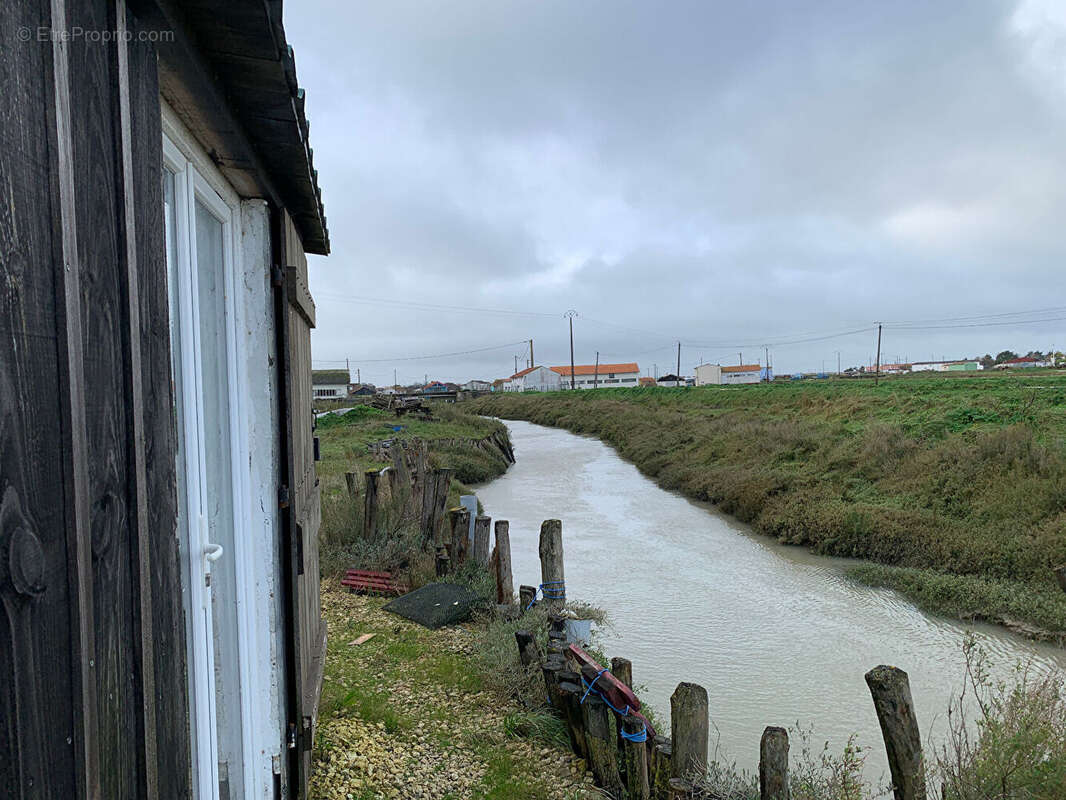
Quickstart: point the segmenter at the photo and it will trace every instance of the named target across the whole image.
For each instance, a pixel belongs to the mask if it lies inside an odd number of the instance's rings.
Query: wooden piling
[[[380,473],[375,470],[367,470],[364,474],[364,484],[365,488],[364,497],[363,538],[375,538],[377,533],[380,522],[379,493],[379,481]]]
[[[629,660],[621,657],[612,657],[610,664],[610,671],[613,676],[632,689],[632,665]],[[624,726],[622,716],[616,715],[615,720],[618,737],[620,771],[624,778],[629,772],[628,760],[630,756],[630,749],[626,747],[627,742],[620,736]]]
[[[425,484],[421,514],[421,529],[424,542],[437,542],[441,537],[441,529],[453,472],[453,469],[438,469],[430,473]]]
[[[650,794],[647,748],[646,742],[635,742],[622,738],[622,744],[624,752],[624,763],[625,783],[629,800],[649,800]],[[646,729],[644,723],[638,716],[630,714],[621,718],[622,729],[626,734],[635,735]]]
[[[536,592],[536,587],[525,585],[520,585],[519,590],[520,606],[522,611],[525,612],[535,600]]]
[[[358,496],[358,484],[357,477],[355,472],[346,472],[345,477],[349,498],[355,500]]]
[[[652,781],[652,797],[656,800],[669,800],[669,782],[671,778],[672,762],[672,742],[668,737],[656,737],[654,748],[654,777]]]
[[[548,608],[555,611],[561,610],[565,604],[564,561],[561,520],[551,519],[542,523],[539,542],[539,554],[541,562],[544,601]]]
[[[509,536],[509,523],[505,520],[497,520],[494,525],[497,556],[497,568],[496,572],[497,590],[497,604],[512,604],[514,600],[514,593]]]
[[[469,511],[461,506],[448,510],[448,525],[449,533],[447,537],[447,544],[452,560],[453,569],[457,569],[466,559],[468,543],[469,517]]]
[[[587,760],[588,752],[585,737],[583,715],[581,701],[584,691],[578,674],[568,670],[563,670],[557,673],[558,689],[565,721],[573,752],[581,758]]]
[[[589,762],[598,785],[611,797],[621,797],[623,791],[618,770],[617,751],[615,740],[615,727],[611,718],[611,712],[604,701],[594,693],[588,693],[582,705],[584,729]]]
[[[788,767],[789,741],[787,731],[783,728],[770,726],[765,728],[760,741],[760,759],[759,766],[760,800],[789,800]]]
[[[696,774],[701,775],[706,771],[709,729],[709,707],[706,689],[693,683],[681,682],[671,697],[671,738],[673,751],[671,777],[687,779]]]
[[[515,637],[522,665],[527,667],[532,664],[538,664],[541,660],[541,656],[534,637],[531,632],[523,630],[519,630],[515,632]]]
[[[869,671],[865,676],[874,704],[885,742],[895,800],[925,800],[926,795],[924,768],[918,723],[915,714],[907,673],[895,667],[880,665]]]
[[[472,555],[475,563],[486,568],[489,564],[490,546],[490,533],[491,519],[486,516],[479,515],[475,518],[474,527],[474,535]]]

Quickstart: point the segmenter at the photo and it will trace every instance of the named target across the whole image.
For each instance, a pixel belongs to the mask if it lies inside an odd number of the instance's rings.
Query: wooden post
[[[925,800],[926,796],[924,768],[918,723],[914,711],[907,673],[895,667],[880,665],[869,671],[865,678],[871,693],[883,735],[892,779],[895,800]]]
[[[631,800],[649,800],[650,790],[648,768],[647,747],[645,742],[633,742],[623,738],[625,779],[627,791],[627,797]],[[644,723],[639,717],[629,714],[621,719],[623,731],[628,734],[638,734],[645,729]]]
[[[588,751],[585,736],[581,699],[583,692],[579,674],[566,670],[557,673],[559,694],[573,752],[581,758],[588,760]]]
[[[473,556],[475,563],[486,568],[489,564],[490,534],[491,519],[488,516],[478,515],[475,519],[474,525]]]
[[[598,785],[612,797],[622,797],[622,786],[618,770],[615,726],[610,718],[611,713],[604,701],[594,693],[589,693],[582,705],[584,727],[588,758]]]
[[[379,520],[379,500],[378,481],[380,473],[374,470],[367,470],[364,474],[364,484],[365,488],[363,526],[363,538],[372,538],[376,536]]]
[[[534,601],[536,594],[536,587],[525,585],[521,585],[519,588],[520,606],[522,611],[525,612]]]
[[[450,558],[445,547],[437,548],[435,566],[436,578],[446,578],[449,572]]]
[[[358,494],[358,486],[356,473],[352,472],[346,472],[345,477],[348,494],[351,499],[357,498]]]
[[[534,637],[530,631],[518,630],[515,633],[515,638],[518,646],[521,664],[527,667],[533,664],[538,664],[541,660],[541,656]]]
[[[629,660],[621,657],[612,657],[610,664],[610,671],[613,676],[632,689],[632,665]],[[627,743],[620,735],[624,727],[623,717],[616,715],[615,720],[618,739],[620,771],[624,778],[629,774],[628,760],[630,756],[630,748],[626,747]]]
[[[511,552],[509,538],[509,523],[505,519],[494,522],[497,557],[497,568],[496,572],[497,588],[497,604],[512,604],[514,600],[514,593],[511,560]]]
[[[467,550],[469,521],[469,511],[461,507],[451,509],[448,513],[449,525],[449,532],[447,545],[455,568],[459,567],[465,560]]]
[[[551,519],[542,523],[539,542],[539,554],[541,562],[544,601],[550,610],[559,611],[565,606],[565,591],[564,564],[561,520]]]
[[[760,789],[760,800],[789,800],[788,767],[789,741],[787,731],[779,727],[766,727],[761,738],[759,771]]]
[[[709,708],[707,691],[702,687],[693,683],[681,682],[671,697],[671,736],[673,751],[671,777],[687,779],[696,774],[701,776],[706,769],[709,729]]]
[[[665,737],[657,737],[654,748],[654,779],[652,783],[652,795],[655,800],[669,800],[669,782],[671,778],[672,760],[672,741]]]
[[[545,682],[547,699],[557,714],[563,715],[564,710],[559,690],[559,682],[558,673],[566,669],[565,659],[560,654],[549,654],[542,663],[542,670]]]
[[[1054,570],[1059,584],[1063,591],[1066,591],[1066,565],[1061,565]]]

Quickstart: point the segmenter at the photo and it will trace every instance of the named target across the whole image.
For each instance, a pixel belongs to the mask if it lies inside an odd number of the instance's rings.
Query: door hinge
[[[283,285],[284,272],[279,265],[273,265],[271,271],[272,283],[274,287],[279,288]]]
[[[319,437],[313,437],[313,460],[316,462],[320,461],[320,442]]]
[[[279,487],[278,494],[278,500],[279,508],[288,508],[290,503],[289,488],[286,484]]]

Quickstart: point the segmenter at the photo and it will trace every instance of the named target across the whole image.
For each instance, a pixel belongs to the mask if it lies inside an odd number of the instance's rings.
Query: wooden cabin
[[[221,798],[297,798],[305,796],[326,642],[319,600],[317,537],[320,513],[311,407],[310,330],[316,321],[304,253],[328,254],[329,240],[292,52],[286,43],[281,0],[24,0],[0,3],[0,600],[0,795],[17,798]]]

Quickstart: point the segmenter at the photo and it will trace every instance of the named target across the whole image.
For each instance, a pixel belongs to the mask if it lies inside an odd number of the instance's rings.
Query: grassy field
[[[599,437],[662,486],[713,503],[766,535],[825,554],[864,558],[873,564],[854,570],[856,578],[896,588],[931,610],[966,618],[980,618],[1063,634],[1066,630],[1066,596],[1055,586],[1050,567],[1066,562],[1066,374],[1044,372],[1016,375],[901,377],[884,380],[876,388],[871,381],[824,380],[727,387],[615,389],[570,393],[495,395],[468,402],[466,409],[505,418],[522,419]]]

